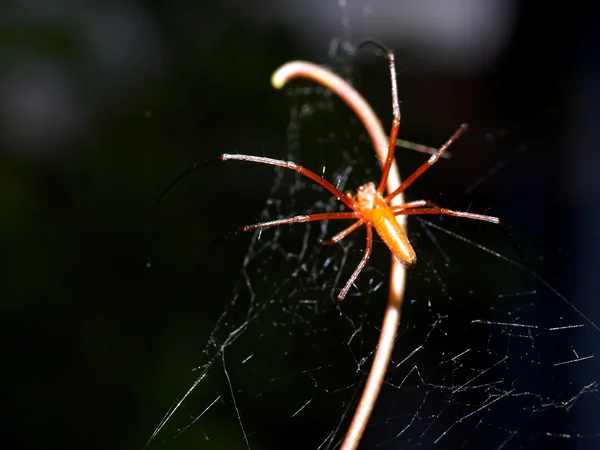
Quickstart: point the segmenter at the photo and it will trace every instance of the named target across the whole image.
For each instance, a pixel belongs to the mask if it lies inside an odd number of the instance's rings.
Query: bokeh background
[[[503,217],[523,251],[543,277],[578,307],[593,322],[600,323],[597,289],[600,247],[599,171],[600,69],[599,9],[566,3],[456,0],[445,2],[393,1],[221,2],[89,2],[11,0],[0,5],[0,251],[5,408],[4,437],[10,448],[142,448],[167,409],[189,384],[189,373],[236,280],[248,241],[228,241],[201,263],[203,252],[215,238],[255,220],[269,193],[273,175],[271,169],[212,166],[181,183],[152,216],[150,212],[162,189],[191,164],[228,151],[284,158],[289,114],[288,97],[271,89],[268,78],[276,67],[293,58],[329,64],[332,46],[375,37],[396,50],[401,63],[400,89],[403,106],[402,138],[437,147],[463,121],[472,124],[462,155],[451,171],[436,171],[432,191],[467,207],[470,201]],[[361,90],[389,124],[389,92],[385,61],[370,55],[351,63]],[[497,165],[502,183],[489,182],[459,202],[465,187]],[[303,147],[301,163],[317,169],[323,162],[323,155]],[[592,448],[597,441],[564,439],[556,444]],[[591,354],[599,354],[598,331],[585,344]],[[166,441],[166,448],[178,448],[178,441]],[[573,415],[573,423],[592,419]],[[271,448],[284,445],[274,437]],[[205,441],[194,448],[211,448]]]

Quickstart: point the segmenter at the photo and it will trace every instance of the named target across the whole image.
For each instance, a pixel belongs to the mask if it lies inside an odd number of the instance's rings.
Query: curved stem
[[[340,450],[353,450],[357,448],[364,432],[380,390],[390,359],[400,318],[406,282],[406,271],[399,261],[392,255],[388,302],[383,322],[377,349],[367,381],[357,408]],[[273,86],[278,89],[282,87],[291,79],[298,77],[310,79],[326,87],[343,99],[362,121],[370,137],[382,167],[384,166],[388,150],[388,138],[379,120],[370,106],[364,99],[350,84],[334,73],[324,68],[308,62],[296,61],[285,64],[275,71],[271,79]],[[387,193],[395,192],[401,184],[398,166],[394,160],[386,184]],[[389,201],[392,206],[401,206],[404,202],[403,194],[399,194]],[[400,225],[406,231],[406,216],[396,216]]]
[[[352,109],[362,122],[372,142],[383,169],[388,151],[388,138],[378,118],[371,107],[366,101],[348,82],[329,70],[309,62],[299,61],[294,61],[285,64],[276,70],[271,77],[272,86],[280,90],[289,80],[296,78],[306,78],[314,81],[329,89],[340,97]],[[387,191],[391,193],[400,186],[400,177],[397,164],[394,160],[386,184]],[[395,198],[394,204],[401,204],[404,200]],[[405,227],[405,221],[401,223]]]

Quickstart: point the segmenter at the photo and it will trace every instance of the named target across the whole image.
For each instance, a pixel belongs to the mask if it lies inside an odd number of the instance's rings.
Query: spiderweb
[[[563,297],[547,279],[557,259],[533,267],[545,275],[533,275],[507,235],[493,225],[437,217],[411,218],[409,236],[416,248],[419,263],[410,271],[402,320],[386,379],[362,444],[363,448],[593,448],[600,444],[599,427],[591,417],[600,411],[598,392],[599,373],[594,344],[600,333],[594,321],[576,308],[576,301]],[[363,254],[365,231],[352,234],[339,245],[322,248],[315,243],[340,231],[344,224],[320,222],[264,230],[251,235],[238,278],[203,348],[188,391],[176,399],[148,443],[148,447],[187,448],[281,448],[335,448],[343,438],[356,407],[374,353],[386,301],[389,252],[377,241],[370,263],[338,310],[333,300]],[[344,105],[328,91],[307,83],[295,82],[286,91],[289,100],[290,118],[287,134],[289,158],[309,167],[322,167],[324,176],[342,189],[354,190],[365,181],[378,179],[380,171],[371,145],[362,127]],[[339,210],[339,203],[320,188],[291,171],[276,169],[269,197],[257,221],[267,221],[294,215]],[[331,66],[343,76],[361,83],[352,72],[351,47],[339,42],[331,48]],[[408,199],[427,198],[456,209],[469,209],[470,203],[450,204],[439,198],[440,185],[433,194],[417,186]],[[521,246],[526,259],[536,252],[535,243]],[[472,175],[469,196],[477,196],[477,175]],[[407,156],[409,167],[424,159],[420,155]],[[401,161],[403,176],[411,172]],[[503,155],[499,161],[506,162],[511,156]]]

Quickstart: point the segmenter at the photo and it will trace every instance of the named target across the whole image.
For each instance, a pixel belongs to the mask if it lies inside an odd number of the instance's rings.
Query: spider
[[[369,182],[359,187],[355,196],[351,193],[343,193],[332,184],[313,172],[293,162],[241,154],[223,154],[216,159],[223,161],[243,161],[278,166],[295,171],[323,187],[345,205],[352,212],[337,212],[302,215],[244,226],[240,230],[245,232],[282,225],[325,220],[355,220],[355,222],[328,240],[318,242],[322,245],[335,244],[364,225],[366,229],[366,247],[361,261],[337,296],[337,303],[342,301],[367,263],[372,253],[373,235],[373,228],[397,259],[407,268],[414,266],[417,258],[414,250],[395,216],[402,215],[422,215],[429,214],[446,215],[484,221],[499,224],[500,220],[495,217],[446,209],[428,200],[417,200],[394,206],[389,202],[405,190],[419,177],[442,157],[450,145],[467,130],[467,124],[462,124],[454,134],[423,164],[404,180],[396,190],[384,197],[383,193],[394,158],[394,153],[400,121],[400,113],[397,88],[394,53],[390,50],[386,50],[390,70],[393,112],[393,121],[389,139],[389,145],[379,184]]]

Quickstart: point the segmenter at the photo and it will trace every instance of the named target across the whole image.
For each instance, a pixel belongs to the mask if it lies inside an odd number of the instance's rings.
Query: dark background
[[[203,250],[224,232],[255,221],[268,196],[274,173],[267,167],[212,166],[181,183],[150,218],[151,207],[165,186],[192,164],[227,151],[285,158],[290,99],[268,85],[273,69],[292,58],[330,64],[327,51],[333,37],[359,44],[369,33],[395,49],[401,62],[400,89],[403,106],[402,138],[436,147],[463,121],[472,126],[450,170],[439,170],[425,181],[414,196],[440,196],[452,207],[485,210],[502,217],[535,270],[596,324],[600,319],[596,289],[600,250],[598,201],[600,72],[599,11],[568,4],[512,2],[514,21],[502,49],[478,63],[476,57],[455,66],[419,41],[370,23],[361,1],[344,8],[325,1],[323,16],[332,15],[337,28],[312,20],[321,14],[266,1],[261,12],[234,2],[116,2],[103,4],[31,1],[9,2],[0,8],[0,252],[5,406],[4,439],[13,448],[141,448],[175,398],[189,387],[189,373],[235,282],[248,242],[242,237],[225,243],[199,265]],[[368,53],[349,63],[360,89],[389,124],[389,91],[385,61]],[[570,430],[586,429],[587,440],[554,439],[555,448],[595,448],[600,427],[588,424],[592,411],[570,415]],[[324,156],[304,147],[298,161],[318,172]],[[599,351],[597,328],[578,316],[588,329],[585,345],[591,355]],[[479,177],[486,174],[488,182],[466,196],[465,189]],[[553,323],[551,306],[541,312],[540,323]],[[271,445],[281,447],[283,436],[273,435]],[[423,159],[408,155],[409,166]],[[497,178],[488,171],[502,164]],[[167,441],[166,448],[179,448],[176,441]]]

